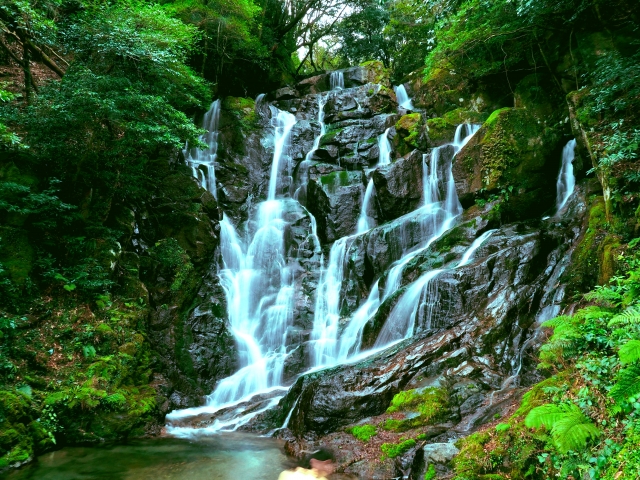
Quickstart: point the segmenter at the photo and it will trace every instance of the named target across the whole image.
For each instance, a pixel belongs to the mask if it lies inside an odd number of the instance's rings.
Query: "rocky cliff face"
[[[296,261],[293,327],[288,341],[285,380],[294,384],[278,406],[257,416],[242,428],[264,432],[286,424],[277,434],[288,440],[287,449],[294,454],[321,444],[339,446],[340,471],[370,478],[424,475],[425,455],[447,462],[451,457],[449,440],[464,435],[505,412],[526,385],[537,378],[530,358],[541,340],[540,322],[558,314],[565,305],[565,281],[571,277],[569,266],[573,249],[583,236],[587,186],[579,186],[561,215],[555,213],[556,179],[560,166],[560,153],[569,136],[569,124],[542,117],[535,109],[517,108],[490,109],[499,104],[484,94],[463,105],[433,97],[419,85],[413,87],[423,109],[414,113],[399,109],[387,79],[378,64],[343,71],[346,89],[329,91],[329,76],[312,77],[238,110],[238,100],[227,99],[222,130],[218,190],[221,204],[237,227],[251,229],[252,210],[265,192],[273,137],[268,102],[297,116],[289,148],[292,176],[280,179],[279,187],[300,202],[291,202],[287,222],[292,227],[286,238],[288,255]],[[413,336],[365,360],[298,376],[312,365],[312,330],[322,266],[337,241],[346,242],[340,293],[340,329],[346,329],[355,312],[367,302],[375,288],[385,289],[400,260],[406,262],[397,281],[397,291],[385,296],[379,308],[362,329],[362,349],[377,347],[381,334],[406,311],[406,298],[414,291]],[[460,145],[441,148],[437,176],[442,179],[451,163],[456,193],[464,209],[445,234],[425,246],[425,174],[431,149],[452,141],[458,125],[465,122],[483,124],[459,152]],[[391,413],[387,411],[399,396],[423,395],[433,391],[444,395],[435,417],[425,421],[415,405]],[[373,462],[370,449],[385,448],[381,444],[400,447],[401,452]],[[357,428],[370,426],[379,432],[369,444],[358,439]],[[373,193],[365,210],[368,228],[358,234],[367,188],[371,180]],[[202,428],[229,411],[181,423]],[[393,148],[387,161],[381,161],[381,135]],[[270,401],[264,397],[255,404],[263,407]],[[416,438],[410,446],[401,448],[403,442]],[[240,129],[231,125],[242,118]]]

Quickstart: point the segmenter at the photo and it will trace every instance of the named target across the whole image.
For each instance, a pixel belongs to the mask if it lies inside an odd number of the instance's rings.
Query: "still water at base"
[[[26,466],[5,476],[9,480],[37,479],[42,480],[108,479],[119,480],[165,480],[181,479],[198,480],[236,480],[241,479],[276,480],[282,471],[293,466],[282,451],[282,443],[276,440],[245,434],[225,434],[191,441],[167,438],[133,441],[126,445],[117,445],[109,447],[69,447],[42,455],[33,465]]]

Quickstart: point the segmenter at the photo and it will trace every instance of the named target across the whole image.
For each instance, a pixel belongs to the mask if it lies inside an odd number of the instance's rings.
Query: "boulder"
[[[428,464],[433,463],[442,464],[446,464],[452,460],[459,452],[459,449],[452,443],[434,443],[432,444],[428,444],[423,447],[424,457],[424,461]]]
[[[564,138],[561,131],[545,124],[545,120],[524,109],[504,108],[494,112],[475,135],[457,155],[453,167],[453,172],[459,197],[463,205],[470,205],[478,195],[500,195],[502,201],[499,213],[501,221],[514,221],[534,217],[540,217],[554,205],[556,192],[555,181],[560,168],[562,147]]]
[[[338,171],[310,180],[307,191],[307,207],[317,221],[318,235],[323,243],[331,243],[339,238],[353,234],[356,230],[361,207],[363,191],[364,190],[362,172]]]

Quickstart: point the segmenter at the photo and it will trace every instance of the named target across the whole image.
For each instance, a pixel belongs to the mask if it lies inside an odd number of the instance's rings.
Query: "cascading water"
[[[213,102],[204,116],[202,126],[207,132],[199,137],[199,140],[208,145],[207,149],[189,148],[188,142],[183,150],[186,163],[192,170],[193,176],[200,182],[201,186],[213,194],[217,200],[217,192],[215,172],[215,163],[217,155],[218,143],[218,131],[221,103],[219,99]]]
[[[367,299],[349,319],[343,331],[339,334],[340,303],[343,275],[349,245],[356,236],[344,237],[335,242],[330,252],[329,266],[318,287],[317,300],[312,337],[314,344],[313,366],[317,367],[337,364],[345,361],[359,353],[363,328],[375,314],[383,301],[396,291],[400,285],[402,271],[412,258],[424,250],[452,226],[455,219],[463,210],[457,198],[450,160],[446,169],[440,168],[438,163],[442,152],[448,147],[457,152],[480,127],[472,125],[460,125],[457,129],[453,144],[433,149],[429,166],[423,161],[423,191],[424,204],[419,210],[424,241],[417,247],[403,254],[402,258],[393,265],[387,277],[386,286],[382,295],[377,280],[374,284]],[[380,335],[375,347],[382,347],[393,341],[403,338],[409,332],[413,332],[413,322],[406,320],[399,311],[398,316],[400,323],[405,322],[403,326],[392,320],[387,320],[389,334]],[[409,287],[416,302],[432,277],[423,278],[431,273],[431,271],[416,282],[418,286],[413,285]],[[445,169],[446,176],[443,180],[439,175]],[[415,305],[408,298],[406,304]],[[401,330],[403,334],[392,334]],[[441,189],[445,192],[442,200]],[[467,136],[461,137],[466,132]]]
[[[313,147],[307,154],[304,160],[300,164],[298,168],[299,185],[294,195],[295,200],[299,198],[301,192],[305,191],[308,181],[308,171],[311,164],[314,153],[318,150],[321,138],[326,132],[326,126],[324,122],[324,115],[325,117],[324,107],[326,102],[326,98],[320,94],[318,96],[318,114],[317,121],[320,127],[319,134],[314,139]]]
[[[391,154],[392,148],[388,138],[388,134],[391,128],[387,128],[385,132],[378,137],[379,158],[378,165],[379,166],[387,165],[391,163]]]
[[[296,200],[278,198],[282,193],[281,179],[289,174],[290,168],[287,152],[290,132],[296,122],[294,115],[271,107],[273,126],[275,130],[274,151],[268,188],[268,199],[257,206],[255,218],[255,232],[245,245],[226,214],[221,221],[221,245],[222,267],[219,276],[227,298],[229,328],[235,339],[239,358],[240,369],[231,376],[221,380],[207,400],[205,407],[175,412],[167,416],[168,420],[219,410],[257,393],[282,388],[284,362],[286,358],[287,333],[291,323],[294,294],[294,266],[289,265],[285,250],[285,231],[287,224],[282,217],[288,205]],[[216,423],[207,430],[235,429],[247,420],[239,416],[229,422]],[[168,429],[174,434],[179,436],[183,429],[179,428]]]
[[[357,234],[361,234],[371,229],[373,225],[373,221],[372,216],[369,215],[371,204],[370,206],[375,190],[374,185],[373,178],[371,178],[368,183],[363,199],[360,216],[359,217],[357,227]]]
[[[473,260],[473,256],[478,248],[497,230],[489,230],[484,233],[473,242],[469,248],[465,253],[458,264],[457,268],[468,265]]]
[[[414,110],[411,99],[409,97],[405,87],[403,84],[402,84],[394,88],[396,95],[398,104],[403,108],[407,110]]]
[[[344,73],[341,71],[335,71],[330,74],[330,89],[333,90],[340,90],[344,89]]]
[[[573,192],[575,187],[575,178],[573,166],[573,161],[575,157],[575,152],[576,140],[572,139],[563,147],[561,169],[557,181],[557,198],[556,203],[558,212],[562,209]]]

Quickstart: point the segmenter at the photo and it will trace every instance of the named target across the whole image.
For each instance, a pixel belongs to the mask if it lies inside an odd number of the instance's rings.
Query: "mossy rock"
[[[388,87],[390,87],[390,70],[385,68],[383,63],[378,60],[363,62],[360,66],[365,68],[367,71],[367,75],[369,83],[378,84]]]
[[[575,293],[583,293],[598,284],[606,284],[616,271],[616,252],[622,242],[619,236],[608,232],[608,223],[606,219],[604,197],[595,197],[591,202],[588,216],[586,220],[586,228],[573,253],[570,266],[561,279],[563,283],[567,283]]]
[[[411,113],[403,116],[396,122],[395,127],[397,134],[394,138],[395,148],[400,155],[404,155],[415,149],[426,148],[425,125],[421,113]]]
[[[427,425],[431,425],[439,421],[447,419],[451,412],[449,401],[449,393],[446,389],[439,387],[429,387],[424,389],[403,391],[395,395],[386,413],[396,413],[400,412],[405,414],[405,418],[400,419],[392,418],[388,419],[382,424],[382,428],[389,431],[402,432]]]
[[[31,460],[36,454],[41,452],[53,444],[53,438],[46,430],[41,423],[37,421],[40,415],[29,395],[18,391],[0,390],[0,472],[11,466],[18,466]]]
[[[490,116],[486,113],[481,113],[463,108],[458,108],[445,113],[442,117],[431,118],[426,121],[430,145],[433,146],[440,146],[449,143],[453,140],[457,126],[465,123],[476,124],[481,124]]]
[[[540,216],[554,205],[555,195],[555,180],[560,167],[564,128],[547,125],[544,119],[537,116],[530,110],[518,108],[503,108],[493,112],[479,130],[456,157],[453,174],[459,184],[459,196],[464,205],[472,198],[483,196],[487,198],[497,195],[501,197],[500,212],[501,221],[515,221]]]

